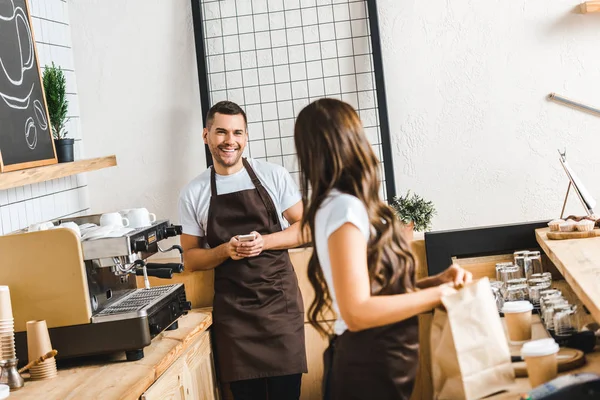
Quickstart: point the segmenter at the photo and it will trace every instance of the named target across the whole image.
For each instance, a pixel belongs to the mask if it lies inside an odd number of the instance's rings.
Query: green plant
[[[418,195],[413,193],[411,197],[410,190],[404,196],[400,195],[395,197],[391,205],[399,219],[405,224],[414,223],[414,229],[417,231],[422,231],[429,230],[431,226],[431,222],[432,218],[436,213],[435,207],[431,201],[427,201]]]
[[[66,98],[66,80],[63,72],[61,68],[56,66],[53,61],[52,66],[46,66],[43,75],[43,83],[49,115],[52,132],[54,139],[64,139],[68,133],[65,129],[66,122],[68,121],[67,115],[68,107],[68,101]]]

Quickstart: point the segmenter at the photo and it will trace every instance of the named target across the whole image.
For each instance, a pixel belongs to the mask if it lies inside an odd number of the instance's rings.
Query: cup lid
[[[521,351],[521,355],[523,358],[532,357],[537,357],[554,354],[559,351],[559,346],[552,337],[547,339],[542,339],[526,342],[522,347]]]
[[[504,313],[519,313],[529,311],[533,309],[533,305],[528,301],[512,301],[510,302],[505,302],[502,311]]]

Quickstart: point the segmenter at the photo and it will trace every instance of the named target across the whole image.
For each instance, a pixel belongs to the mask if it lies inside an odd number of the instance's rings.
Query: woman
[[[400,224],[393,212],[380,198],[379,163],[364,133],[358,115],[350,105],[334,99],[320,99],[310,104],[300,112],[295,125],[295,140],[301,171],[301,185],[304,208],[302,227],[310,227],[315,249],[308,268],[309,279],[315,291],[315,298],[309,309],[309,321],[320,333],[331,336],[330,346],[325,353],[324,397],[334,399],[408,399],[411,394],[418,361],[418,315],[439,305],[443,292],[452,291],[451,285],[469,282],[472,275],[455,265],[438,275],[415,281],[415,264],[409,245],[400,232]],[[334,310],[338,316],[332,332],[318,323],[319,317]]]

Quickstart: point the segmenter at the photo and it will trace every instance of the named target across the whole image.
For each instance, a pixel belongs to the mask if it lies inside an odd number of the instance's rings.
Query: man
[[[299,398],[302,373],[307,373],[305,349],[302,300],[296,277],[286,249],[302,244],[300,222],[303,211],[300,194],[289,173],[281,166],[256,160],[241,158],[248,141],[246,114],[237,104],[225,100],[216,104],[209,110],[203,137],[211,152],[213,166],[193,180],[182,190],[179,202],[181,222],[183,226],[181,240],[186,268],[190,270],[215,270],[213,313],[213,333],[216,356],[221,382],[229,382],[235,400],[258,399],[282,400]],[[254,238],[249,241],[238,240],[238,236],[251,234]]]

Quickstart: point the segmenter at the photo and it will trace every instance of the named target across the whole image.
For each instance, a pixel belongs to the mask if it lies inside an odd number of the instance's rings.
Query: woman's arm
[[[349,330],[356,331],[377,327],[401,321],[432,309],[441,303],[442,294],[451,289],[447,285],[436,286],[426,289],[406,294],[379,296],[372,296],[371,292],[367,266],[367,242],[358,228],[350,223],[346,223],[329,236],[328,243],[335,294],[341,315]]]

